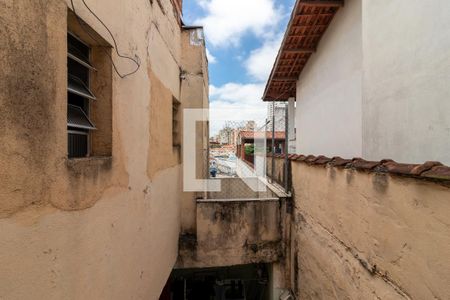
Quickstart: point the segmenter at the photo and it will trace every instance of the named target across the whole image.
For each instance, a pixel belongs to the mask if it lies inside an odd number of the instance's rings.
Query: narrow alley
[[[450,299],[450,100],[450,2],[445,0],[422,1],[414,0],[134,0],[1,0],[0,5],[0,300],[38,299],[255,300],[334,299]]]

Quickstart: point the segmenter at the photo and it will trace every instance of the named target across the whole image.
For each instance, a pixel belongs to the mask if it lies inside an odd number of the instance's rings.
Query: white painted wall
[[[295,154],[296,152],[296,137],[295,120],[295,116],[296,104],[295,99],[296,98],[292,97],[288,99],[288,153],[291,154]]]
[[[421,0],[363,0],[363,49],[364,53],[363,100],[363,156],[369,159],[391,158],[400,162],[419,163],[429,160],[437,160],[448,165],[450,161],[450,1],[446,0],[425,1]]]
[[[297,84],[297,103],[296,116],[297,138],[297,153],[347,157],[362,157],[369,160],[377,160],[388,158],[407,163],[420,163],[430,160],[436,160],[448,165],[450,160],[450,0],[423,1],[419,0],[347,0],[344,7],[340,9],[302,73]]]
[[[296,129],[297,127],[296,148],[297,153],[320,155],[349,157],[362,156],[362,116],[361,105],[362,57],[361,0],[347,0],[343,9],[339,10],[327,31],[324,35],[318,47],[317,52],[312,55],[301,75],[297,84]]]

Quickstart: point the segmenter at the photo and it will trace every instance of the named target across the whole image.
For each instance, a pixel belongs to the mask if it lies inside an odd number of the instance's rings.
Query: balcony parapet
[[[208,193],[207,198],[197,200],[196,207],[196,234],[184,234],[180,236],[178,268],[195,268],[214,267],[258,263],[270,263],[279,261],[283,254],[283,236],[281,223],[285,199],[280,197],[270,189],[263,192],[254,192],[249,188],[238,178],[228,178],[223,180],[222,187],[228,189],[217,193]]]

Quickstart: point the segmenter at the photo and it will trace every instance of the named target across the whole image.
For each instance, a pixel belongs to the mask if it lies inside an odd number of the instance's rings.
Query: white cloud
[[[204,25],[204,28],[208,42],[215,46],[237,45],[244,34],[251,32],[258,36],[266,36],[278,22],[281,16],[278,9],[274,6],[274,0],[197,0],[198,4],[206,11],[206,16],[195,21],[197,23]]]
[[[222,127],[227,120],[239,120],[244,121],[253,120],[259,125],[264,124],[267,113],[266,107],[261,100],[265,85],[263,84],[250,84],[228,83],[219,87],[211,85],[210,88],[210,129],[212,135],[216,134]]]
[[[212,64],[216,63],[217,61],[216,57],[212,55],[210,51],[209,52],[208,48],[206,48],[206,55],[209,63]]]
[[[210,85],[210,96],[212,101],[221,100],[228,102],[235,103],[248,103],[246,102],[254,103],[255,100],[261,100],[262,92],[264,88],[264,84],[251,84],[231,83],[227,83],[219,87],[213,86],[215,85]]]
[[[283,36],[284,35],[280,34],[273,39],[269,39],[265,41],[261,47],[256,49],[251,52],[249,56],[244,65],[249,75],[253,78],[259,81],[265,81],[267,80],[276,58],[276,56],[280,47]]]
[[[268,77],[281,42],[284,31],[280,32],[280,24],[282,20],[287,20],[289,16],[282,5],[275,5],[276,0],[196,0],[206,13],[204,17],[195,20],[195,22],[204,26],[207,42],[216,51],[220,51],[220,47],[238,46],[241,40],[248,34],[253,34],[261,43],[260,47],[249,52],[244,48],[239,55],[234,57],[245,69],[247,73],[256,83],[246,83],[230,82],[220,86],[210,85],[210,125],[211,135],[217,134],[227,120],[242,121],[255,120],[259,126],[264,125],[267,114],[267,107],[261,100],[265,86],[265,82]],[[218,60],[207,50],[208,60],[213,63]]]

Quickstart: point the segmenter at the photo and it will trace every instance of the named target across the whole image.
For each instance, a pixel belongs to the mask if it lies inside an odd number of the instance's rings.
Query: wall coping
[[[378,161],[368,161],[361,158],[344,159],[338,156],[331,158],[321,155],[317,156],[311,155],[303,155],[291,154],[287,156],[290,161],[304,163],[311,165],[336,167],[348,169],[353,169],[370,172],[386,173],[407,176],[417,178],[429,179],[443,181],[450,181],[450,168],[437,161],[428,161],[422,164],[414,164],[398,163],[390,159],[385,159]],[[275,154],[274,158],[285,158],[285,154]],[[267,157],[272,157],[272,155],[268,153]]]
[[[268,202],[279,201],[279,198],[275,197],[266,197],[264,198],[240,198],[220,199],[196,199],[197,203],[222,203],[241,202]]]

